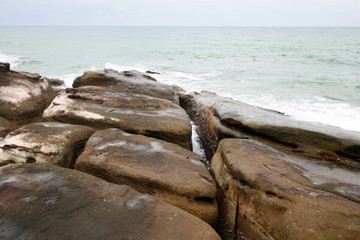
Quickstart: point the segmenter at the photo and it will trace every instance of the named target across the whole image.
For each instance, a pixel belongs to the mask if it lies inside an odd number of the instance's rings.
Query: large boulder
[[[86,72],[81,76],[75,79],[73,83],[74,88],[85,86],[99,86],[124,89],[131,93],[138,94],[142,94],[150,96],[169,100],[174,102],[178,102],[178,98],[175,92],[171,86],[157,82],[154,78],[144,73],[139,72],[134,70],[128,71],[119,72],[115,70],[111,69],[105,69],[101,71],[90,71]]]
[[[201,140],[203,141],[208,159],[210,159],[216,151],[219,140],[226,138],[231,138],[254,139],[271,144],[282,150],[317,159],[324,159],[353,167],[359,168],[360,158],[360,132],[350,131],[331,126],[313,123],[298,121],[293,119],[278,112],[238,102],[231,99],[220,97],[215,94],[207,92],[202,92],[201,94],[195,93],[181,96],[181,104],[195,121],[199,127]]]
[[[342,168],[335,167],[333,163],[323,160],[316,161],[282,153],[275,149],[253,140],[226,139],[221,141],[218,149],[211,162],[211,167],[220,190],[219,204],[222,219],[233,232],[233,236],[226,236],[222,239],[233,239],[234,235],[242,239],[294,239],[298,240],[317,239],[359,239],[360,233],[360,175],[356,172]]]
[[[188,213],[145,194],[141,194],[127,186],[112,184],[87,174],[74,170],[62,168],[49,164],[32,163],[34,164],[17,164],[0,168],[0,238],[6,240],[17,239],[131,239],[166,240],[170,239],[181,240],[195,239],[200,240],[221,240],[216,232],[206,223]]]
[[[0,64],[0,116],[20,124],[27,123],[41,116],[46,107],[50,104],[52,100],[55,96],[55,92],[49,84],[48,81],[37,74],[22,72],[10,71],[10,65],[6,64]]]
[[[57,96],[53,101],[49,108],[45,110],[43,117],[46,119],[51,119],[62,122],[87,125],[98,129],[102,129],[115,127],[133,133],[137,133],[161,139],[178,144],[189,149],[191,148],[191,127],[190,120],[185,111],[176,104],[170,101],[143,95],[139,95],[126,92],[122,92],[118,89],[112,89],[104,87],[82,87],[80,88],[69,89],[64,93]]]
[[[4,140],[0,142],[0,166],[10,163],[25,162],[31,163],[36,162],[49,162],[64,167],[71,167],[78,156],[82,151],[88,138],[94,133],[93,129],[87,126],[75,125],[53,122],[43,122],[39,123],[34,123],[26,125],[8,134]]]
[[[84,151],[79,157],[75,165],[75,168],[114,183],[128,185],[141,192],[150,194],[162,200],[178,207],[194,215],[211,224],[215,223],[217,219],[216,188],[215,182],[206,167],[204,159],[196,154],[175,144],[140,135],[129,134],[117,129],[108,129],[96,132],[88,141]]]
[[[12,127],[10,123],[10,122],[5,119],[4,118],[0,117],[0,139],[4,137],[11,131]]]

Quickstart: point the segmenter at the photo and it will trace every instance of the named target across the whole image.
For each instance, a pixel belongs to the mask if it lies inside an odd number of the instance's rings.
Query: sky
[[[360,27],[360,0],[0,0],[0,26],[7,26],[356,26]]]

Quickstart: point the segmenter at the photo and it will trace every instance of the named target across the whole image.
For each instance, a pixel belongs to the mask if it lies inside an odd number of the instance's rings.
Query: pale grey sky
[[[157,26],[211,26],[360,26],[360,0],[0,0],[0,25],[5,26],[44,26],[54,25],[67,26]]]

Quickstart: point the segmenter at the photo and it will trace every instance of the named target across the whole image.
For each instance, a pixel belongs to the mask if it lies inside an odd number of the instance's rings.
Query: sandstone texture
[[[214,173],[218,185],[222,193],[219,203],[221,212],[228,223],[231,230],[239,236],[249,239],[352,239],[359,239],[360,233],[360,177],[359,172],[353,172],[346,169],[336,168],[326,161],[316,162],[285,154],[266,145],[253,140],[227,139],[221,141],[218,150],[211,161],[211,169]]]
[[[360,132],[349,131],[336,127],[313,123],[294,120],[278,112],[238,102],[231,99],[220,97],[213,93],[207,92],[200,93],[193,93],[181,96],[181,103],[200,128],[200,136],[204,144],[208,160],[212,157],[216,151],[219,140],[226,138],[255,139],[273,145],[282,150],[317,159],[324,159],[353,167],[359,168],[360,158]]]
[[[219,219],[217,228],[224,239],[357,239],[360,233],[360,133],[320,124],[298,121],[278,112],[246,104],[208,92],[181,94],[180,102],[198,126],[200,137],[203,142],[207,157],[211,162],[211,170],[219,188],[218,195]]]
[[[79,171],[63,168],[50,164],[32,163],[34,164],[17,164],[0,168],[0,238],[5,240],[16,239],[104,239],[128,239],[167,240],[171,239],[182,240],[196,239],[201,240],[221,240],[216,232],[207,224],[198,218],[179,209],[156,199],[149,195],[139,193],[127,186],[112,184]]]
[[[12,127],[10,123],[10,122],[5,119],[1,117],[0,118],[0,139],[6,136],[6,134],[7,134],[11,131]]]
[[[16,123],[28,123],[33,119],[41,116],[46,107],[50,104],[55,95],[55,93],[48,82],[39,75],[31,73],[23,72],[11,71],[9,64],[0,63],[0,116]]]
[[[25,162],[31,163],[36,162],[49,162],[64,167],[71,167],[78,156],[82,151],[88,138],[94,133],[93,129],[87,126],[75,125],[53,122],[41,122],[26,125],[8,134],[4,140],[0,142],[0,166],[10,163]]]
[[[118,89],[125,90],[131,93],[136,94],[142,94],[158,98],[169,100],[173,102],[178,102],[178,98],[172,87],[168,85],[157,82],[154,78],[147,74],[139,72],[134,70],[130,71],[119,72],[115,70],[111,69],[105,69],[101,71],[90,71],[86,72],[81,76],[75,79],[73,83],[74,88],[85,86],[97,86],[110,87],[113,89]]]
[[[44,79],[48,81],[50,85],[57,94],[65,90],[65,82],[63,80],[50,78],[45,77],[41,77]]]
[[[191,149],[191,127],[190,120],[185,111],[179,106],[171,101],[144,95],[133,94],[126,92],[122,92],[118,89],[113,89],[106,87],[92,87],[85,87],[69,89],[64,93],[57,96],[43,114],[44,119],[76,124],[88,125],[97,129],[103,129],[115,127],[131,133],[136,133],[161,139],[178,144],[184,148]]]
[[[126,133],[118,129],[108,129],[96,132],[88,141],[84,151],[79,157],[75,165],[75,168],[114,183],[128,185],[140,192],[150,194],[162,200],[180,208],[194,215],[211,224],[215,224],[217,219],[216,190],[216,184],[206,167],[204,159],[196,154],[177,145],[145,136]]]

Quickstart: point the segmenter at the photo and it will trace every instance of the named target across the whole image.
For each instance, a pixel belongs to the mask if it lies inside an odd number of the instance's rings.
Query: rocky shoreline
[[[360,235],[360,133],[324,125],[297,121],[277,112],[245,104],[207,92],[185,94],[179,87],[158,83],[150,72],[104,70],[87,72],[75,79],[72,88],[61,90],[61,81],[46,78],[37,74],[11,71],[9,64],[0,62],[0,239],[207,239],[358,239]],[[192,152],[190,119],[196,123],[207,159]]]

